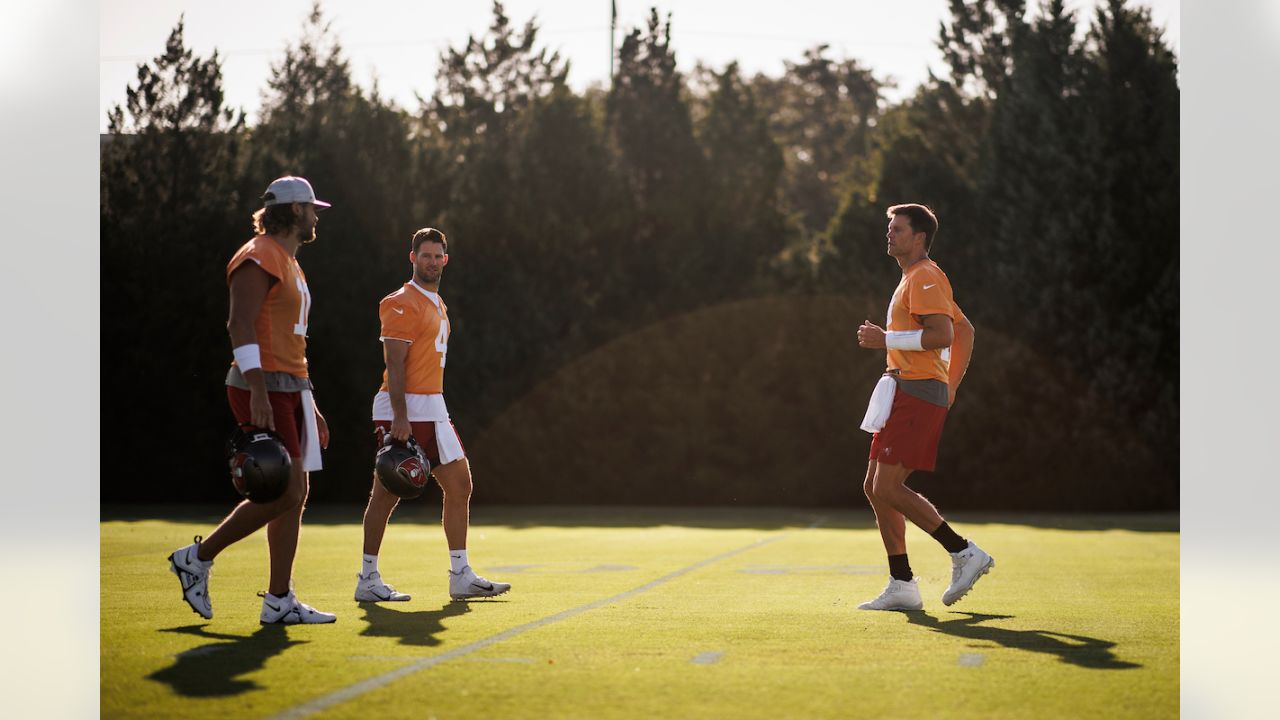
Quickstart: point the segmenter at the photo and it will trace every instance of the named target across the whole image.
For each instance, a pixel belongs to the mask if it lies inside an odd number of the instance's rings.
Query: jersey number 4
[[[446,364],[448,333],[449,329],[447,319],[442,318],[439,326],[439,330],[435,340],[435,348],[440,354],[440,367],[444,368]]]

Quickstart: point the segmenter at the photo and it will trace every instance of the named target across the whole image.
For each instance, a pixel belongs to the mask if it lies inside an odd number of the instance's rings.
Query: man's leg
[[[235,507],[211,534],[199,544],[198,556],[201,561],[213,560],[222,550],[250,535],[287,511],[294,509],[306,495],[304,472],[300,471],[302,459],[291,458],[293,466],[290,481],[290,486],[281,497],[270,503],[255,503],[245,500]]]
[[[285,497],[293,500],[294,504],[278,516],[267,523],[267,535],[270,559],[270,576],[268,590],[270,594],[281,597],[289,593],[292,574],[292,566],[296,553],[300,531],[301,520],[309,487],[308,474],[302,470],[303,462],[301,458],[295,458],[292,467],[294,476],[291,480],[291,486]]]
[[[473,487],[469,463],[466,456],[452,462],[436,467],[433,471],[443,492],[442,522],[449,550],[451,566],[449,573],[451,599],[458,600],[495,596],[507,592],[511,584],[491,581],[477,575],[470,566],[466,548],[469,519],[469,502]]]
[[[399,592],[382,580],[378,566],[378,555],[389,518],[401,498],[382,487],[375,469],[370,497],[363,519],[363,556],[355,590],[354,599],[359,602],[405,601],[412,599],[410,595]]]
[[[905,519],[902,513],[876,495],[875,484],[879,462],[870,459],[864,485],[864,492],[871,504],[888,558],[891,578],[888,585],[879,597],[860,604],[858,609],[871,610],[917,610],[923,607],[919,594],[918,585],[914,582],[906,554]]]
[[[887,465],[879,463],[873,485],[873,494],[896,509],[940,543],[952,555],[953,569],[951,583],[943,595],[943,603],[948,606],[952,605],[967,593],[981,576],[987,573],[995,565],[991,556],[972,543],[957,535],[945,522],[932,503],[918,493],[906,487],[905,482],[912,470],[900,465]]]
[[[264,624],[299,624],[331,623],[336,621],[336,614],[322,612],[302,602],[293,594],[291,583],[293,562],[297,551],[301,523],[309,488],[309,474],[302,470],[303,462],[301,458],[295,458],[293,464],[294,479],[286,496],[294,500],[295,504],[276,518],[267,523],[267,533],[270,561],[270,575],[267,592],[264,596],[260,621]]]
[[[378,480],[375,470],[373,478],[372,488],[369,501],[363,519],[363,551],[366,555],[377,556],[385,533],[387,524],[393,511],[397,506],[400,498],[384,488]]]
[[[889,556],[906,554],[905,521],[903,514],[884,501],[878,498],[874,492],[874,483],[878,462],[870,459],[864,485],[864,492],[872,507],[885,549]]]
[[[447,464],[435,467],[433,472],[443,493],[442,523],[449,550],[465,550],[469,523],[469,502],[473,487],[468,459],[464,457]]]
[[[941,525],[943,520],[933,504],[921,495],[906,487],[905,482],[913,470],[900,465],[887,465],[881,462],[877,466],[873,482],[872,495],[880,502],[893,508],[926,532],[931,533]],[[902,547],[905,552],[905,540]]]
[[[257,504],[246,500],[238,504],[206,540],[198,538],[195,544],[176,550],[169,557],[171,568],[182,584],[184,597],[192,609],[208,620],[213,617],[208,585],[213,558],[228,546],[255,532],[264,525],[268,525],[268,538],[271,539],[270,525],[278,518],[293,512],[293,508],[299,506],[306,493],[306,475],[300,471],[301,458],[294,458],[289,486],[281,497],[270,503]],[[285,586],[287,592],[288,581],[286,573]],[[296,531],[293,544],[296,549]]]

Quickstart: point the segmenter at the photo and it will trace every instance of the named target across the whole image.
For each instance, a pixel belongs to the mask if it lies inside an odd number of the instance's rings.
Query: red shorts
[[[422,447],[427,458],[433,467],[440,465],[440,454],[435,429],[436,421],[410,421],[411,430],[415,440]],[[375,435],[379,448],[383,440],[383,433],[390,431],[391,421],[374,421]],[[458,440],[458,446],[462,447],[461,439],[451,421],[448,422]]]
[[[889,418],[884,428],[873,436],[868,459],[890,465],[901,465],[911,470],[933,471],[943,427],[948,410],[944,408],[907,394],[900,389],[895,393]]]
[[[273,412],[276,433],[281,437],[290,457],[301,458],[302,454],[300,439],[305,428],[302,410],[302,392],[269,392],[268,396]],[[230,406],[236,421],[243,424],[251,421],[250,401],[251,395],[250,391],[227,385],[227,393]]]

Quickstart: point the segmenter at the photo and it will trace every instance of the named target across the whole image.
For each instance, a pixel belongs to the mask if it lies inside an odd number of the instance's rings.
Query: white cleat
[[[308,605],[299,601],[291,589],[286,596],[278,598],[269,594],[260,592],[259,596],[263,597],[263,604],[260,619],[260,624],[313,624],[334,623],[337,615],[319,611]]]
[[[202,537],[196,536],[193,544],[175,550],[168,558],[171,564],[170,570],[179,577],[182,587],[184,600],[188,603],[192,610],[206,619],[211,619],[213,615],[208,589],[208,583],[213,561],[199,561],[197,554]]]
[[[507,583],[491,582],[475,574],[469,566],[465,566],[462,571],[455,573],[449,570],[450,597],[454,600],[463,600],[475,598],[491,597],[503,594],[510,590],[511,585]]]
[[[397,591],[392,587],[383,582],[379,572],[375,571],[367,575],[357,574],[358,581],[354,596],[355,600],[359,602],[409,601],[412,596]]]
[[[904,581],[891,577],[886,589],[876,598],[858,605],[859,610],[922,610],[923,604],[918,585],[918,578],[913,577],[911,581]]]
[[[981,576],[989,572],[994,566],[994,559],[970,540],[967,549],[952,554],[953,570],[951,584],[941,597],[944,605],[949,606],[955,603],[967,594]]]

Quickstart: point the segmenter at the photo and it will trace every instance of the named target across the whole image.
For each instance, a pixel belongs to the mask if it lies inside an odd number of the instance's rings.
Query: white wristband
[[[233,349],[235,360],[238,367],[242,373],[254,369],[261,369],[261,363],[259,345],[255,343],[240,346]]]
[[[922,342],[923,330],[915,330],[913,331],[894,331],[886,332],[885,339],[887,348],[896,350],[923,351]]]

